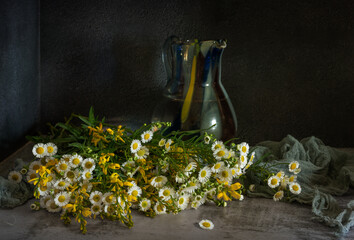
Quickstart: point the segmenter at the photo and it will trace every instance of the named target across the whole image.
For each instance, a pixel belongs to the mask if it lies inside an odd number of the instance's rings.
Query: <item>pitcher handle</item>
[[[173,53],[172,44],[180,40],[177,36],[171,35],[173,36],[168,37],[164,43],[162,51],[162,60],[165,66],[166,72],[169,80],[171,79],[172,75],[172,69]]]

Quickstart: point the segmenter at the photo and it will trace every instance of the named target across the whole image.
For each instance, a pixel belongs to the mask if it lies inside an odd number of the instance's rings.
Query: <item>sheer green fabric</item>
[[[301,171],[298,175],[297,179],[302,189],[301,194],[297,195],[292,195],[289,200],[296,201],[300,203],[312,205],[312,210],[316,219],[323,222],[327,225],[338,229],[338,233],[342,234],[348,232],[350,227],[354,225],[354,200],[350,201],[345,208],[341,208],[333,196],[341,196],[348,192],[350,188],[354,186],[354,155],[325,145],[321,140],[314,137],[306,138],[300,141],[289,135],[279,142],[267,141],[257,144],[255,149],[256,155],[256,159],[263,156],[268,156],[263,160],[262,164],[283,162],[288,163],[295,160],[300,163]],[[261,186],[261,180],[254,174],[251,171],[248,175],[250,183],[256,183],[255,191],[252,192],[248,191],[248,196],[253,197],[261,197],[272,198],[275,192],[267,186]],[[274,166],[274,170],[277,171],[283,170],[287,173],[288,164]]]

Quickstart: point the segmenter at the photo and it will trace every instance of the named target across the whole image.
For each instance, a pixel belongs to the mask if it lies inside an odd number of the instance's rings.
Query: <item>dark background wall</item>
[[[24,0],[22,1],[4,0],[0,2],[0,160],[24,143],[24,135],[33,132],[39,120],[39,106],[40,102],[39,89],[39,0]]]
[[[158,101],[167,78],[161,61],[161,48],[164,41],[169,35],[176,35],[186,39],[228,39],[228,46],[223,55],[222,81],[234,105],[239,125],[239,136],[253,144],[263,140],[281,140],[287,133],[299,138],[315,135],[330,146],[353,147],[354,117],[354,98],[352,93],[354,88],[354,14],[354,2],[349,0],[277,1],[225,1],[171,1],[107,1],[78,0],[74,1],[57,1],[41,0],[40,5],[40,50],[41,54],[40,67],[40,114],[38,114],[38,38],[38,1],[3,1],[1,9],[1,33],[1,100],[0,133],[1,145],[11,146],[13,140],[23,135],[38,121],[42,127],[47,122],[60,121],[73,112],[87,114],[90,106],[94,106],[98,114],[126,122],[144,123],[150,120],[153,107]]]

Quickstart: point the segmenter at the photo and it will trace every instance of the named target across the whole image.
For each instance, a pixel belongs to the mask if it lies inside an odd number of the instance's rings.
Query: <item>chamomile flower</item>
[[[48,153],[45,155],[49,156],[52,156],[56,154],[58,150],[57,146],[53,143],[50,142],[50,143],[45,144],[46,152]]]
[[[94,204],[91,206],[91,210],[92,214],[97,215],[101,213],[102,211],[102,206],[99,202],[98,204]]]
[[[52,196],[48,195],[41,197],[40,200],[40,207],[44,209],[45,207],[46,209],[46,204],[48,200],[53,200]]]
[[[57,180],[54,184],[54,188],[61,190],[63,190],[70,186],[69,182],[63,179],[59,179],[61,180]]]
[[[109,204],[111,205],[105,205],[104,208],[104,212],[110,215],[114,214],[116,210],[114,206],[115,205]]]
[[[93,177],[93,173],[91,171],[87,170],[85,170],[84,172],[83,170],[82,176],[83,180],[91,180]]]
[[[173,188],[165,187],[161,189],[160,188],[159,194],[159,198],[160,196],[163,200],[168,201],[172,196],[173,198],[175,194],[175,190]]]
[[[239,145],[239,150],[241,154],[242,155],[247,155],[249,151],[249,145],[245,142],[243,142],[239,144],[240,146]]]
[[[45,185],[43,185],[39,184],[38,191],[40,196],[45,196],[49,195],[49,189],[50,185],[49,184]]]
[[[284,171],[279,171],[276,175],[279,179],[283,178],[285,175]]]
[[[214,224],[209,220],[208,220],[204,219],[206,220],[201,220],[199,223],[199,225],[202,229],[211,230],[214,228]]]
[[[210,136],[206,135],[204,138],[204,142],[205,144],[209,144],[211,139]]]
[[[272,188],[278,187],[280,183],[280,179],[276,176],[271,176],[268,180],[268,186]]]
[[[280,185],[281,189],[285,189],[287,186],[289,182],[289,178],[287,176],[283,176],[285,177],[280,178]]]
[[[49,173],[51,174],[47,175],[47,184],[49,184],[54,185],[54,184],[57,180],[56,174],[54,173]]]
[[[45,144],[41,143],[39,143],[35,145],[34,146],[32,150],[33,155],[38,158],[42,158],[42,157],[46,156],[47,153]]]
[[[291,175],[288,180],[289,183],[296,182],[297,178],[297,175]]]
[[[225,163],[220,161],[216,163],[212,166],[211,171],[214,173],[218,173],[224,165],[224,164]]]
[[[212,148],[213,153],[214,152],[218,149],[220,149],[225,148],[224,143],[221,141],[215,141],[212,145],[211,150]]]
[[[105,193],[102,197],[102,201],[105,205],[109,205],[113,203],[113,197],[114,197],[112,192],[109,192]]]
[[[151,181],[151,185],[157,188],[161,188],[162,187],[167,183],[167,178],[164,176],[161,175],[159,176],[154,177]]]
[[[82,156],[81,156],[77,154],[76,154],[72,156],[71,155],[70,161],[69,159],[71,165],[73,168],[77,167],[81,165],[83,159]]]
[[[70,166],[69,163],[64,160],[60,160],[57,165],[57,170],[60,172],[64,172],[64,173],[70,170]]]
[[[79,177],[79,171],[77,170],[69,170],[65,172],[64,175],[65,180],[66,180],[71,183],[73,183],[77,181]]]
[[[90,198],[89,199],[92,204],[100,204],[102,201],[102,197],[103,197],[101,192],[99,191],[95,191],[90,194]]]
[[[247,155],[240,155],[240,168],[244,168],[247,164]]]
[[[181,173],[177,173],[175,179],[176,182],[179,183],[184,183],[186,181],[186,177]]]
[[[232,172],[229,168],[225,167],[224,167],[218,172],[217,176],[220,180],[222,182],[230,182],[232,179]]]
[[[211,175],[211,171],[209,167],[205,166],[207,167],[202,168],[199,173],[198,176],[198,178],[199,182],[204,183],[208,181]]]
[[[186,174],[187,173],[191,173],[195,168],[196,170],[197,164],[195,161],[190,162],[187,166],[186,166],[184,170]]]
[[[87,170],[91,172],[95,169],[95,163],[94,159],[90,158],[86,158],[82,163],[82,166],[84,170]]]
[[[153,136],[153,132],[151,131],[146,131],[142,134],[141,135],[141,139],[143,140],[140,140],[144,143],[148,143],[147,142],[151,141],[151,140]]]
[[[146,211],[150,209],[151,205],[151,201],[148,199],[145,198],[141,200],[139,204],[139,206],[140,210],[145,212]]]
[[[63,209],[57,205],[56,204],[54,200],[55,199],[49,199],[46,203],[46,208],[49,212],[56,213],[54,212],[59,212]]]
[[[134,139],[136,140],[133,140],[130,147],[131,151],[131,153],[135,153],[141,148],[141,144],[140,140]]]
[[[91,192],[93,186],[89,181],[85,180],[84,181],[80,183],[82,189],[86,189],[87,194],[88,193]]]
[[[213,155],[216,160],[220,160],[226,157],[228,153],[226,149],[224,148],[220,148],[216,149],[213,153]]]
[[[196,209],[197,209],[203,204],[199,201],[195,200],[191,202],[191,208]]]
[[[69,154],[64,154],[66,155],[62,155],[61,160],[62,160],[68,163],[70,162],[70,158],[73,157]]]
[[[135,185],[135,186],[130,187],[128,191],[128,194],[134,197],[136,197],[136,198],[141,196],[142,192],[141,188],[140,187]]]
[[[203,205],[205,203],[205,199],[207,198],[200,196],[202,195],[197,195],[195,196],[193,201],[197,201],[201,204],[199,205]]]
[[[70,198],[70,194],[67,192],[64,191],[59,193],[55,196],[54,200],[56,205],[60,207],[62,207],[69,203]]]
[[[241,168],[237,166],[235,166],[235,167],[230,169],[232,174],[232,177],[237,177],[241,175],[242,173]]]
[[[195,190],[197,190],[200,186],[199,182],[195,181],[190,181],[187,183],[187,187],[183,189],[183,191],[188,193],[191,194],[195,192]]]
[[[135,157],[139,159],[146,159],[149,154],[149,149],[147,147],[143,146],[135,153]]]
[[[171,143],[172,145],[172,140],[170,139],[168,139],[165,145],[165,148],[166,152],[170,151]]]
[[[301,193],[301,187],[297,182],[293,182],[289,184],[289,188],[292,193],[297,195]]]
[[[39,177],[39,174],[32,170],[30,172],[29,170],[26,177],[28,183],[29,182],[30,184],[34,184],[34,181],[30,181]]]
[[[166,139],[162,138],[159,142],[159,144],[158,142],[159,147],[164,147],[166,142]]]
[[[11,171],[8,175],[8,180],[12,182],[19,183],[22,181],[22,176],[19,172],[15,171]]]
[[[155,207],[154,205],[154,210],[156,214],[160,215],[161,214],[166,214],[166,208],[163,204],[159,203],[156,203]]]
[[[40,161],[33,161],[29,166],[29,171],[35,171],[39,170],[42,165]]]
[[[281,191],[276,192],[273,197],[274,202],[275,201],[278,201],[282,199],[284,195],[284,193],[281,189]]]
[[[179,196],[177,203],[178,208],[182,209],[180,210],[185,210],[188,206],[190,199],[190,195],[186,194]]]
[[[292,161],[291,163],[290,161],[289,168],[289,172],[295,172],[297,168],[298,169],[299,168],[299,164],[298,161]]]
[[[130,160],[129,160],[125,162],[124,162],[121,167],[121,170],[124,172],[128,171],[132,172],[130,171],[135,168],[136,165],[134,161]]]

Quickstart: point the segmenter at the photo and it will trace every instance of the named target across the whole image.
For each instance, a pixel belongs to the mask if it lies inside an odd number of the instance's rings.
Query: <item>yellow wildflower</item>
[[[85,217],[89,217],[92,213],[91,214],[90,208],[84,208],[82,211],[82,215]]]

